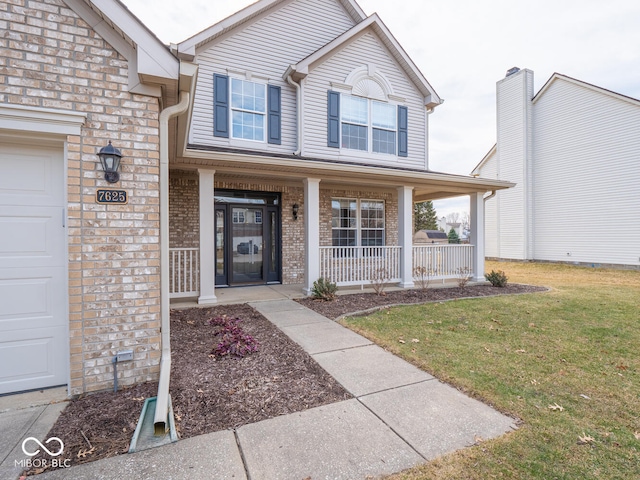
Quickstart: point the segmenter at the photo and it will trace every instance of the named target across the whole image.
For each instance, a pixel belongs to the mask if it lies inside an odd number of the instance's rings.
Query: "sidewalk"
[[[268,480],[281,479],[356,479],[390,474],[425,462],[443,454],[474,444],[477,437],[488,440],[517,428],[513,420],[448,386],[347,329],[291,300],[284,299],[251,303],[255,308],[292,338],[356,398],[243,426],[234,431],[227,430],[182,440],[175,444],[42,474],[37,479],[113,479],[126,478],[191,479],[195,478]]]

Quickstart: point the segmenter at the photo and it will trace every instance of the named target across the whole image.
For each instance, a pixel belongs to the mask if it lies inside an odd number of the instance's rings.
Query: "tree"
[[[452,228],[451,228],[448,234],[448,243],[451,244],[459,244],[460,240],[459,236],[456,231]]]
[[[432,201],[427,201],[414,204],[414,227],[415,231],[424,230],[437,230],[437,215]]]
[[[447,223],[453,224],[458,223],[460,218],[460,214],[457,212],[453,212],[448,214],[447,213],[446,219]]]

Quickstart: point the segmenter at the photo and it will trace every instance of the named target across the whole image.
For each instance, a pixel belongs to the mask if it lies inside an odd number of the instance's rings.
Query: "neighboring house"
[[[640,101],[557,73],[553,74],[539,92],[534,95],[532,70],[511,69],[506,77],[497,83],[497,143],[471,174],[497,179],[508,179],[518,184],[514,189],[497,192],[496,197],[487,201],[485,215],[486,255],[493,258],[619,265],[640,267],[640,145],[637,138],[640,125]],[[625,218],[624,228],[620,228],[619,218]]]
[[[447,234],[453,229],[461,239],[468,237],[467,233],[464,229],[462,223],[458,222],[448,222],[445,216],[444,216],[437,220],[437,227]]]
[[[116,353],[132,349],[134,359],[117,366],[122,386],[161,378],[156,414],[167,411],[169,297],[192,296],[202,303],[214,303],[216,287],[274,283],[299,284],[308,292],[321,275],[343,284],[368,284],[375,268],[388,268],[390,279],[408,288],[413,285],[413,267],[428,258],[429,246],[412,247],[413,202],[469,194],[477,235],[453,264],[440,265],[443,276],[462,262],[483,278],[483,197],[486,192],[511,187],[510,182],[436,173],[428,170],[428,119],[441,99],[375,13],[368,17],[352,0],[261,0],[169,50],[117,0],[20,0],[2,3],[0,54],[0,285],[0,393],[66,384],[71,395],[112,388]],[[107,182],[97,154],[109,144],[122,152],[119,181]]]
[[[448,238],[447,233],[439,230],[420,230],[414,234],[413,241],[414,245],[427,244],[448,244]]]

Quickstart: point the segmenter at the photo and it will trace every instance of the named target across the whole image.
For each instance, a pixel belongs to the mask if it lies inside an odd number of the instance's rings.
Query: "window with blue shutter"
[[[278,86],[268,85],[268,143],[280,145],[281,143],[281,88]]]
[[[327,110],[328,114],[328,125],[327,144],[329,147],[340,148],[340,95],[338,92],[328,91],[328,106]]]
[[[403,157],[408,157],[408,108],[405,106],[398,106],[398,156]]]
[[[228,77],[223,75],[215,74],[214,77],[214,136],[228,138],[229,136],[229,105],[228,82]]]

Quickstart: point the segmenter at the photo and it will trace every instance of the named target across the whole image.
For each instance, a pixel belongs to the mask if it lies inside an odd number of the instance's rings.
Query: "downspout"
[[[496,196],[497,192],[497,190],[493,190],[491,194],[489,196],[485,197],[483,197],[484,202],[486,203],[486,201]]]
[[[286,77],[287,82],[291,85],[296,89],[296,98],[297,120],[297,149],[293,154],[300,157],[302,148],[302,116],[302,92],[301,85],[295,82],[289,73]]]
[[[159,131],[160,141],[160,243],[161,259],[160,263],[161,315],[161,347],[160,374],[154,421],[154,435],[165,435],[168,427],[169,401],[169,389],[171,365],[169,302],[169,209],[169,132],[168,123],[170,119],[187,111],[189,106],[190,92],[180,91],[180,103],[162,110],[160,117]]]

